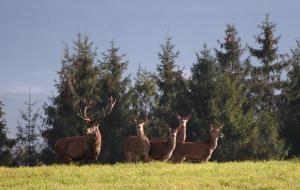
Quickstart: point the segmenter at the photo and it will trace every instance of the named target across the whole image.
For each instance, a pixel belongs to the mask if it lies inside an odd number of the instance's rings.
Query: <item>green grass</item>
[[[218,190],[225,189],[259,189],[264,190],[275,189],[300,190],[300,160],[294,160],[292,161],[277,161],[255,162],[237,162],[219,163],[183,164],[162,163],[136,164],[97,165],[75,166],[77,165],[61,166],[57,165],[51,166],[29,167],[12,168],[0,167],[0,189],[73,189],[155,189],[199,189],[203,190],[208,189],[214,189]]]

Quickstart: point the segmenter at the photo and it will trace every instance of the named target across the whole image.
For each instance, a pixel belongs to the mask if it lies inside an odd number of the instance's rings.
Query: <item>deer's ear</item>
[[[181,117],[177,112],[175,115],[178,120],[182,119],[181,118]]]
[[[210,131],[214,130],[213,129],[213,125],[211,123],[210,125]]]
[[[223,125],[222,125],[217,129],[221,130],[223,127]]]
[[[137,122],[137,120],[138,119],[134,118],[134,122]]]

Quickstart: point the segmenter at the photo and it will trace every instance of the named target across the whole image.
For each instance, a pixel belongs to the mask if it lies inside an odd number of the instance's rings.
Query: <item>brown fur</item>
[[[59,140],[55,145],[54,149],[56,154],[57,160],[60,163],[68,163],[72,161],[81,160],[92,160],[96,161],[100,153],[101,145],[101,136],[100,132],[98,128],[99,124],[98,124],[86,129],[84,136],[67,137]]]
[[[178,130],[177,128],[175,129],[171,129],[168,135],[168,136],[167,140],[150,140],[150,148],[149,157],[156,160],[166,161],[169,160],[176,146],[176,138]]]
[[[142,156],[143,156],[143,160],[146,162],[150,161],[149,160],[148,156],[150,148],[150,144],[148,139],[145,135],[143,125],[144,127],[144,123],[140,123],[136,126],[137,136],[131,136],[125,139],[124,143],[124,147],[125,161],[130,162],[135,162],[141,159],[139,158]]]
[[[188,125],[186,125],[189,120],[191,116],[192,115],[189,115],[185,117],[183,116],[177,116],[178,121],[180,122],[180,126],[177,136],[176,143],[184,143],[186,139],[186,126]]]
[[[204,142],[190,142],[178,143],[173,153],[173,161],[177,163],[181,163],[182,162],[186,159],[201,161],[208,161],[210,158],[214,150],[215,150],[217,146],[218,138],[223,136],[224,135],[220,132],[221,128],[212,128],[210,131],[210,139]]]

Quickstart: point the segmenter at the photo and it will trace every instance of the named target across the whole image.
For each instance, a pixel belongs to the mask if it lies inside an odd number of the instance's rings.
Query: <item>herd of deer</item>
[[[191,117],[191,115],[185,116],[181,116],[177,115],[178,125],[170,128],[167,137],[164,139],[148,139],[144,132],[144,126],[147,121],[139,122],[135,121],[136,125],[136,136],[130,136],[125,139],[123,148],[126,162],[135,162],[140,161],[149,162],[150,160],[171,161],[176,163],[180,163],[187,159],[195,161],[208,161],[216,147],[217,147],[218,139],[224,135],[221,132],[222,127],[214,128],[211,124],[210,129],[210,136],[208,140],[203,142],[185,142],[186,138],[186,129],[187,123]],[[83,112],[78,113],[78,116],[84,120],[90,127],[86,129],[83,136],[67,137],[57,141],[54,148],[58,164],[59,163],[69,163],[73,161],[83,160],[88,161],[97,161],[101,148],[101,134],[99,130],[100,121],[111,112],[116,102],[112,97],[108,108],[108,112],[104,111],[102,116],[97,119],[92,119],[86,115],[87,110],[91,104],[85,107]]]

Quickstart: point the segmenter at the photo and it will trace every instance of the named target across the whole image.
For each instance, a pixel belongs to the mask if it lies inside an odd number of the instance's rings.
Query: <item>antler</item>
[[[79,113],[77,113],[78,116],[88,123],[92,121],[92,120],[91,118],[87,116],[87,111],[92,105],[92,101],[89,102],[87,106],[86,104],[86,100],[84,98],[83,103],[85,104],[84,111],[82,112],[81,108]]]
[[[115,99],[111,96],[109,99],[110,103],[110,107],[108,113],[105,112],[105,110],[103,110],[103,117],[105,117],[110,114],[112,110],[116,103],[116,99]]]

